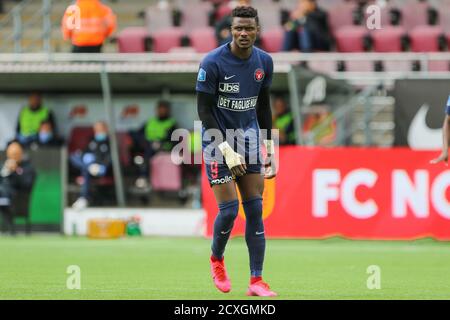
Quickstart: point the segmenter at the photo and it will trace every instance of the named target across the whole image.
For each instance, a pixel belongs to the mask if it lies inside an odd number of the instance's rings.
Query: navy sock
[[[265,243],[264,226],[262,216],[262,198],[258,196],[242,202],[246,217],[246,226],[245,237],[249,252],[251,276],[258,277],[262,276],[265,250]]]
[[[213,256],[218,259],[222,259],[224,251],[236,218],[238,214],[239,206],[238,200],[233,200],[219,204],[219,212],[215,220],[214,225],[214,229],[212,247],[211,247]]]

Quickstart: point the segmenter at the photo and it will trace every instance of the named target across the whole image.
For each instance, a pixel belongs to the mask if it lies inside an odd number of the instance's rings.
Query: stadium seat
[[[220,5],[217,10],[215,14],[216,15],[215,18],[216,22],[220,21],[226,16],[230,15],[232,10],[228,3],[223,3],[225,4]]]
[[[181,46],[181,40],[185,33],[179,28],[174,27],[154,32],[151,34],[152,38],[152,51],[158,53],[167,53],[172,48]]]
[[[328,12],[328,20],[331,33],[334,34],[339,29],[343,27],[348,26],[354,25],[354,13],[357,8],[356,4],[352,2],[339,2],[339,4],[332,6]]]
[[[360,26],[345,26],[338,29],[335,33],[336,47],[339,52],[361,52],[367,50],[368,45],[367,45],[366,41],[368,34],[366,27]]]
[[[262,49],[268,52],[277,52],[281,51],[283,43],[284,31],[281,27],[276,27],[278,28],[267,29],[269,30],[263,30],[261,33],[261,41]]]
[[[68,150],[69,154],[70,154],[78,150],[83,150],[88,144],[90,140],[94,134],[93,128],[91,126],[87,127],[82,126],[84,127],[79,126],[81,127],[73,127],[69,136],[68,145]]]
[[[448,2],[444,4],[439,7],[439,26],[442,27],[445,32],[450,32],[450,1],[446,1]]]
[[[161,152],[153,156],[150,162],[150,168],[151,176],[150,178],[152,187],[154,191],[177,191],[181,189],[182,185],[181,166],[173,163],[171,159],[171,154],[168,152]]]
[[[429,5],[426,1],[422,2],[416,1],[407,1],[399,8],[401,13],[401,19],[400,23],[405,29],[410,30],[417,26],[428,25],[428,11]]]
[[[189,37],[191,46],[198,52],[203,53],[209,52],[211,50],[217,47],[217,40],[215,36],[215,32],[213,28],[209,27],[206,27],[201,29],[195,29],[190,32]]]
[[[402,42],[406,35],[406,31],[403,27],[397,26],[387,26],[379,30],[375,30],[371,33],[373,48],[374,52],[400,52],[405,50],[404,46]]]
[[[118,42],[119,52],[124,53],[131,53],[146,52],[145,41],[148,36],[148,32],[146,27],[127,27],[120,32],[118,36]]]
[[[180,27],[187,32],[193,29],[204,28],[209,26],[209,16],[212,10],[212,7],[210,3],[201,1],[178,1],[178,9],[181,10],[181,22]]]
[[[154,5],[146,8],[145,15],[146,26],[149,32],[154,32],[172,27],[173,25],[173,21],[172,14],[173,12],[171,7],[163,8],[157,5]]]
[[[278,4],[273,2],[260,3],[258,0],[256,5],[255,3],[255,7],[258,11],[258,15],[260,24],[262,30],[269,30],[281,26],[281,13],[280,8]]]
[[[434,52],[442,50],[443,45],[442,40],[444,36],[444,33],[442,28],[438,26],[418,26],[412,30],[409,34],[411,43],[411,51],[418,52]]]

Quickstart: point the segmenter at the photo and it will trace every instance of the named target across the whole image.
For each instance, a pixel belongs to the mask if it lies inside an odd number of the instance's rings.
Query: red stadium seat
[[[410,30],[415,27],[428,24],[428,15],[427,11],[430,5],[426,2],[413,1],[409,1],[405,3],[400,9],[401,13],[401,19],[400,23],[405,29]]]
[[[388,26],[378,30],[374,30],[371,34],[373,42],[373,50],[377,52],[399,52],[403,51],[402,42],[402,38],[406,35],[406,31],[403,27],[397,26]]]
[[[202,28],[208,27],[209,23],[209,15],[212,10],[211,4],[207,2],[197,1],[180,1],[179,4],[179,10],[180,8],[182,13],[181,22],[181,28],[187,32],[193,29]]]
[[[171,159],[171,153],[167,152],[161,152],[153,156],[150,163],[151,175],[150,179],[153,190],[158,191],[177,191],[181,189],[182,185],[181,166],[174,163]]]
[[[433,52],[440,51],[439,39],[444,33],[442,28],[438,26],[418,26],[412,30],[409,34],[411,42],[411,51],[418,52]]]
[[[441,26],[444,30],[446,32],[450,32],[450,1],[446,1],[448,2],[443,4],[439,7],[439,26]]]
[[[120,32],[118,36],[118,42],[119,52],[124,53],[132,53],[145,52],[145,40],[148,36],[148,32],[146,27],[127,27]]]
[[[146,26],[150,32],[153,32],[169,28],[173,26],[172,19],[172,8],[168,7],[166,8],[162,8],[158,5],[154,5],[146,8],[145,16]]]
[[[117,138],[118,149],[119,153],[119,157],[121,164],[125,166],[126,167],[130,165],[131,163],[130,147],[132,143],[132,142],[131,138],[127,132],[117,132],[116,136]]]
[[[215,32],[213,28],[207,27],[206,28],[198,29],[193,30],[189,35],[191,45],[197,52],[204,53],[208,52],[213,49],[217,47],[217,40],[215,36]]]
[[[268,52],[280,52],[282,48],[283,43],[284,31],[281,27],[277,27],[279,28],[275,28],[267,30],[261,32],[261,41],[262,49]]]
[[[333,34],[339,29],[345,26],[349,26],[353,25],[353,12],[356,8],[356,4],[352,2],[341,2],[328,10],[328,19],[330,30]]]
[[[92,126],[88,126],[90,127],[73,127],[69,136],[68,145],[68,153],[70,154],[78,150],[84,150],[85,148],[88,144],[91,138],[93,137],[94,133]]]
[[[367,36],[368,32],[366,28],[362,26],[345,26],[338,29],[335,33],[335,35],[337,50],[341,52],[360,52],[365,51],[364,42],[364,38]]]
[[[167,53],[172,48],[181,46],[181,40],[184,34],[181,28],[171,28],[158,31],[152,33],[153,44],[152,47],[152,51],[158,53]]]
[[[255,3],[255,7],[258,11],[258,15],[260,24],[262,30],[267,30],[275,28],[281,26],[281,17],[280,6],[276,3],[272,2],[260,3],[262,1],[258,1]]]

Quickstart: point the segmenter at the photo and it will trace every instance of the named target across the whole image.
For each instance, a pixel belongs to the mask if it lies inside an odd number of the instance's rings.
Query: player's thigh
[[[208,180],[212,188],[215,197],[218,204],[229,201],[235,200],[238,198],[237,195],[235,183],[233,177],[226,164],[219,164],[216,162],[212,162],[210,163],[205,163]]]
[[[237,182],[241,196],[243,201],[258,196],[262,196],[264,189],[264,176],[259,173],[248,173],[238,179]]]
[[[213,185],[212,188],[215,197],[218,204],[225,202],[236,200],[238,199],[236,190],[235,183],[234,181],[230,181],[230,182],[222,184]]]

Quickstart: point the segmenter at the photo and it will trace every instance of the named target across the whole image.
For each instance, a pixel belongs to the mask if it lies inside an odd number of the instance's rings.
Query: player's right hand
[[[440,156],[430,161],[431,164],[436,164],[440,162],[444,161],[446,166],[448,166],[448,152],[442,152]]]
[[[243,176],[246,172],[247,167],[246,166],[244,157],[238,153],[234,151],[231,147],[227,142],[223,142],[218,146],[221,152],[225,159],[225,161],[232,174],[235,176]]]

